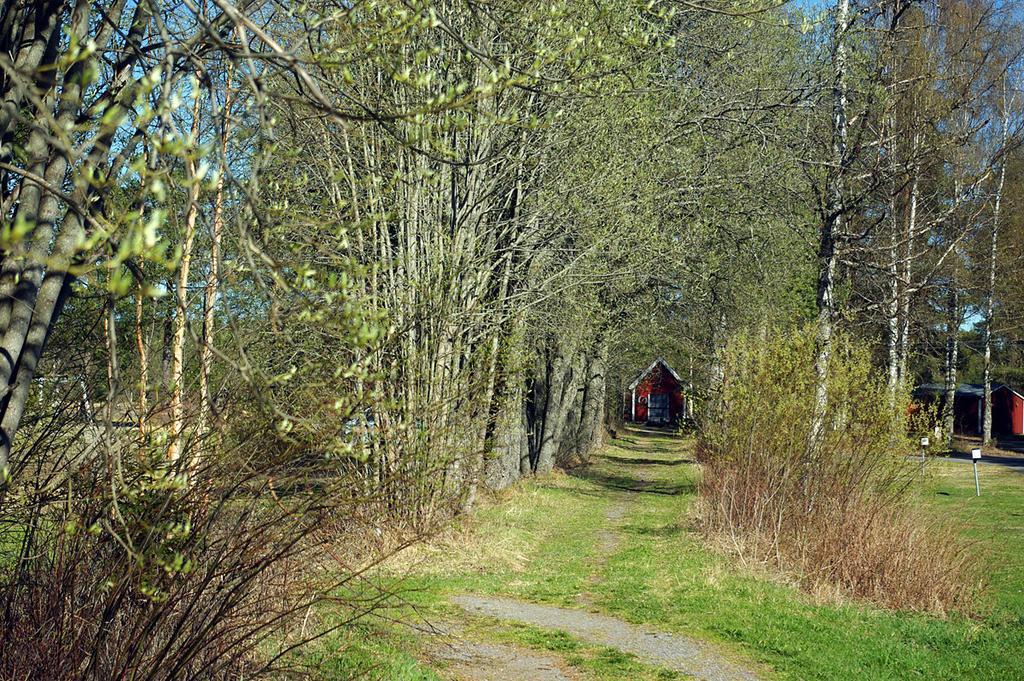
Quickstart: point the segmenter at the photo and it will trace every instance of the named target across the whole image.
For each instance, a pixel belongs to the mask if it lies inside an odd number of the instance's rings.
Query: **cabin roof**
[[[974,384],[960,383],[956,389],[956,395],[962,397],[984,398],[984,384]],[[945,393],[945,385],[938,383],[931,383],[919,386],[914,390],[914,394],[918,396],[929,395],[940,395]],[[1024,400],[1024,394],[1020,391],[1008,385],[1000,383],[993,383],[992,388],[993,392],[1004,388]]]
[[[645,369],[639,373],[633,381],[628,385],[628,390],[632,391],[646,376],[650,374],[659,363],[667,370],[680,385],[682,385],[682,380],[678,373],[662,358],[658,358]]]

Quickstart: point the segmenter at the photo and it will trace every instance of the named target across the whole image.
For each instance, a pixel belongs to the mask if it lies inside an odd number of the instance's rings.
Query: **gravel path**
[[[635,655],[644,663],[667,668],[707,681],[757,680],[757,675],[727,660],[712,646],[703,642],[676,634],[665,633],[634,625],[610,616],[571,609],[527,603],[501,598],[462,595],[452,598],[453,602],[471,614],[524,623],[544,628],[562,630],[590,643],[615,648]],[[548,678],[523,675],[506,677],[510,679],[543,679]]]
[[[555,658],[510,646],[498,644],[469,642],[464,640],[455,640],[450,644],[434,650],[434,657],[448,662],[446,670],[457,679],[468,681],[572,681],[575,677],[569,675],[561,669],[559,661]]]
[[[534,604],[505,598],[458,595],[451,600],[471,615],[491,617],[508,622],[519,622],[547,629],[561,630],[591,644],[609,647],[635,655],[642,663],[679,672],[694,678],[710,681],[756,681],[758,677],[755,673],[725,658],[720,650],[711,644],[684,636],[635,625],[599,612]],[[573,679],[560,657],[520,649],[512,646],[461,640],[456,631],[449,631],[450,642],[442,648],[434,648],[433,657],[448,661],[447,669],[458,679],[480,681],[560,681]],[[651,480],[645,472],[644,464],[675,465],[684,461],[621,457],[613,463],[630,465],[629,475],[590,474],[611,490],[612,502],[606,509],[603,526],[598,532],[591,574],[577,600],[580,608],[596,608],[594,589],[601,583],[604,562],[621,547],[623,526],[639,494],[646,493],[678,494],[678,490],[658,480]]]

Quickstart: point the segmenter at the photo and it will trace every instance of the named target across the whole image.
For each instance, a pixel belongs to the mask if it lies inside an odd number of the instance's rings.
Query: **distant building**
[[[637,376],[627,387],[623,394],[624,406],[624,419],[629,422],[663,425],[676,423],[682,418],[690,416],[689,402],[683,391],[683,380],[664,360],[659,358]]]
[[[1004,384],[992,384],[992,432],[996,435],[1024,435],[1024,393]],[[984,412],[984,386],[980,384],[959,384],[956,389],[954,403],[954,432],[973,436],[982,433]],[[915,389],[913,396],[918,402],[937,404],[940,410],[945,400],[945,386],[941,384],[925,384]]]

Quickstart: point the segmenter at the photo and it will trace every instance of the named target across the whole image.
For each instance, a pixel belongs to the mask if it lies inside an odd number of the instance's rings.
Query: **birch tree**
[[[984,405],[982,431],[982,443],[987,446],[992,440],[992,415],[993,411],[992,394],[992,340],[994,324],[998,252],[1002,213],[1003,195],[1006,183],[1007,158],[1012,148],[1010,133],[1011,118],[1013,114],[1016,95],[1009,95],[1007,85],[1008,75],[1004,72],[1000,80],[998,105],[999,121],[998,153],[1001,157],[993,198],[988,255],[988,274],[984,300],[983,357]]]
[[[831,358],[833,329],[836,313],[836,274],[838,259],[837,246],[843,231],[845,207],[844,187],[846,167],[848,163],[847,116],[848,79],[847,42],[851,24],[849,0],[837,0],[833,11],[831,92],[832,104],[832,143],[828,166],[823,213],[818,252],[819,266],[817,297],[818,308],[815,371],[817,379],[814,398],[814,413],[810,434],[809,451],[813,453],[820,444],[823,431],[828,399],[827,391],[829,363]]]

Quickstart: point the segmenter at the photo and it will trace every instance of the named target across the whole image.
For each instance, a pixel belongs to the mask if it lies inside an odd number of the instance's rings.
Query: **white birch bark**
[[[191,153],[186,163],[188,187],[188,204],[185,217],[181,257],[175,291],[175,304],[174,333],[171,351],[170,435],[167,458],[176,462],[182,454],[182,440],[185,423],[183,396],[184,362],[184,348],[188,323],[187,306],[187,292],[196,227],[200,186],[195,155]],[[198,145],[201,92],[196,92],[192,112],[192,123],[189,144]]]
[[[944,438],[947,445],[952,448],[955,428],[955,398],[957,386],[957,372],[959,329],[959,298],[958,283],[954,272],[950,278],[947,303],[946,337],[946,347],[944,363],[944,369],[945,383],[944,388],[945,400],[943,405],[942,422]]]
[[[905,246],[902,271],[902,288],[900,292],[900,308],[901,328],[899,336],[899,355],[898,364],[899,380],[901,387],[906,387],[908,379],[908,363],[910,340],[910,314],[911,292],[911,278],[913,274],[913,263],[915,256],[914,248],[916,234],[919,193],[919,168],[916,158],[919,137],[915,134],[912,153],[915,157],[912,174],[909,205],[906,231],[904,236]]]
[[[837,240],[842,231],[844,219],[844,174],[847,152],[847,52],[846,39],[850,24],[849,0],[836,0],[833,45],[833,120],[831,166],[826,194],[825,212],[820,235],[818,258],[819,271],[817,297],[818,314],[815,347],[815,367],[816,381],[811,428],[809,438],[809,452],[813,455],[822,444],[828,404],[828,378],[832,352],[836,302],[835,297],[835,281],[837,266]]]
[[[214,331],[216,319],[216,305],[220,273],[220,252],[223,229],[223,214],[225,179],[227,171],[227,150],[231,128],[230,112],[232,100],[231,80],[233,75],[233,69],[229,66],[226,74],[225,95],[221,118],[220,155],[222,166],[221,171],[217,178],[211,227],[211,237],[210,256],[203,298],[203,320],[199,371],[200,395],[198,432],[204,436],[213,417],[212,410],[213,403],[210,386],[210,379],[214,350]]]
[[[994,317],[994,305],[997,268],[997,256],[1001,211],[1001,201],[1005,183],[1006,167],[1005,156],[1009,133],[1009,117],[1005,78],[1004,76],[1002,96],[1002,123],[1000,149],[1004,156],[1000,166],[1000,172],[994,200],[992,226],[989,247],[988,279],[985,303],[984,340],[983,360],[984,364],[984,406],[982,436],[983,444],[988,445],[992,438],[992,332]]]

